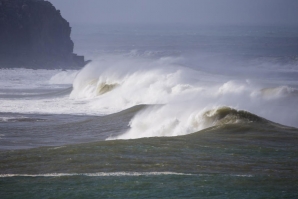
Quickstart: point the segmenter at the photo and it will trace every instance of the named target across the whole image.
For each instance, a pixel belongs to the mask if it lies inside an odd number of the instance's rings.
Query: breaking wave
[[[200,67],[189,68],[183,57],[167,57],[157,58],[127,55],[103,55],[98,59],[89,63],[81,71],[65,71],[57,70],[49,72],[52,76],[48,78],[47,90],[52,90],[55,92],[40,92],[36,94],[9,93],[4,89],[0,89],[1,107],[1,112],[11,113],[16,110],[20,113],[76,114],[81,115],[108,115],[120,112],[139,105],[152,105],[136,115],[130,122],[130,130],[122,135],[112,139],[125,139],[156,136],[173,136],[189,134],[208,127],[222,124],[256,122],[266,120],[285,125],[298,127],[298,113],[297,109],[298,91],[296,83],[292,81],[267,79],[260,80],[257,66],[253,67],[257,77],[252,76],[247,78],[217,74],[200,70]],[[41,88],[44,84],[44,77],[48,77],[46,71],[38,71],[24,70],[29,75],[27,80],[17,72],[11,74],[4,70],[3,77],[13,80],[18,73],[16,84],[21,88],[28,82],[33,84],[32,88]],[[41,76],[38,82],[33,81],[35,76]]]
[[[293,107],[296,107],[296,101],[298,100],[297,89],[289,86],[282,86],[266,88],[263,83],[255,79],[247,79],[225,76],[204,72],[197,69],[188,68],[183,65],[183,58],[164,57],[159,59],[150,59],[142,57],[121,56],[121,55],[116,56],[106,55],[95,61],[90,63],[78,73],[74,81],[70,98],[74,100],[83,100],[88,101],[88,107],[95,111],[106,114],[114,113],[142,104],[153,105],[160,104],[165,105],[161,108],[152,108],[137,116],[130,122],[132,137],[153,136],[171,136],[187,134],[210,126],[205,116],[206,122],[199,122],[197,125],[197,119],[192,119],[198,117],[203,118],[203,115],[215,114],[216,118],[228,112],[221,120],[212,121],[212,123],[244,121],[244,117],[239,118],[240,116],[249,115],[254,119],[253,114],[271,121],[292,126],[297,126],[298,112],[293,112]],[[209,123],[215,116],[208,119]],[[195,124],[189,125],[186,124],[192,122]]]
[[[221,107],[215,108],[211,110],[205,111],[187,111],[183,113],[179,114],[175,114],[169,110],[170,107],[165,106],[158,108],[154,107],[150,107],[146,110],[138,114],[134,117],[130,123],[130,129],[125,133],[121,135],[114,137],[107,138],[108,140],[121,139],[133,139],[145,137],[152,137],[175,136],[190,134],[210,127],[216,126],[220,126],[230,124],[246,124],[250,123],[267,124],[273,123],[263,118],[246,111],[241,110],[237,110],[229,107]]]

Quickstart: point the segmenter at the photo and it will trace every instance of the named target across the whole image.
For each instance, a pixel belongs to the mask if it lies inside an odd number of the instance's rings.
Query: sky
[[[57,9],[61,10],[62,16],[71,23],[84,24],[110,24],[119,23],[146,24],[188,24],[211,25],[239,25],[243,24],[252,25],[298,25],[298,0],[49,0]]]

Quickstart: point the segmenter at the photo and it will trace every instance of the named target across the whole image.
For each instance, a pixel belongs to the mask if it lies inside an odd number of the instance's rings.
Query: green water
[[[297,181],[294,177],[288,178],[282,178],[266,176],[256,176],[252,177],[242,176],[232,176],[220,174],[213,174],[211,175],[177,176],[173,175],[126,177],[86,177],[82,176],[68,177],[50,177],[46,178],[42,177],[30,178],[26,178],[22,177],[5,179],[5,181],[1,180],[1,198],[236,198],[297,198]]]
[[[162,138],[148,138],[133,140],[104,141],[58,147],[45,147],[27,150],[5,151],[0,152],[0,168],[1,172],[0,185],[1,198],[137,198],[298,198],[298,144],[297,128],[278,127],[255,124],[242,124],[240,125],[228,125],[212,128],[186,136]],[[2,174],[18,174],[19,176],[8,177]]]

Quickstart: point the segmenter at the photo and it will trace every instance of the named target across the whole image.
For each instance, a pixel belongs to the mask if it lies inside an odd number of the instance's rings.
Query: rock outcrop
[[[83,56],[79,56],[73,53],[74,45],[70,37],[71,28],[68,22],[61,16],[60,11],[55,8],[50,2],[42,0],[0,0],[0,67],[5,68],[17,67],[38,68],[59,68],[82,67],[85,63]]]

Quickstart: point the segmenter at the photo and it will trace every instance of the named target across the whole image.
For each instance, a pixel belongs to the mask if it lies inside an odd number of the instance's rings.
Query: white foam
[[[12,119],[16,119],[13,117],[0,117],[0,122],[7,122]]]
[[[52,177],[73,177],[77,176],[94,177],[127,177],[152,176],[212,176],[213,174],[193,174],[188,173],[168,172],[97,172],[93,173],[56,173],[36,174],[0,174],[0,178],[4,178],[23,177],[28,177],[32,178],[45,177],[45,178]],[[234,174],[226,175],[228,174],[223,174],[224,176],[228,176],[245,178],[249,178],[254,177],[254,175],[248,174]],[[222,175],[220,174],[215,174],[213,175]]]
[[[0,174],[0,178],[22,177],[59,177],[74,176],[78,176],[97,177],[114,177],[133,176],[131,177],[138,176],[153,176],[170,175],[174,175],[189,176],[194,174],[179,173],[173,172],[97,172],[95,173],[58,173],[38,174]]]
[[[26,119],[29,117],[19,116],[21,117],[0,117],[0,122],[7,122],[19,120]]]

